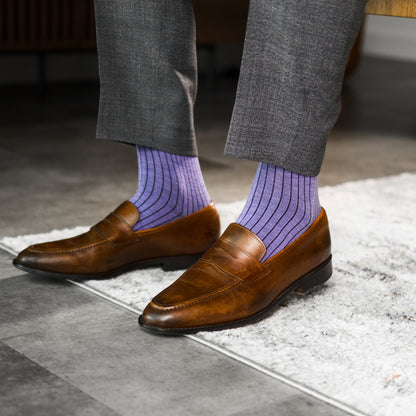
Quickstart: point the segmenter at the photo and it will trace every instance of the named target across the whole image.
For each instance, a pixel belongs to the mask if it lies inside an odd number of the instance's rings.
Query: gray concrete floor
[[[169,339],[152,336],[140,330],[133,314],[67,283],[24,274],[11,267],[11,254],[0,251],[0,404],[3,414],[87,414],[138,414],[305,415],[338,415],[342,412],[301,392],[186,338]],[[1,174],[0,213],[0,237],[49,231],[53,229],[94,223],[134,192],[137,184],[137,169],[134,148],[117,143],[94,140],[98,90],[97,85],[53,85],[42,100],[34,87],[3,88],[0,97],[0,170]],[[347,80],[343,94],[344,108],[339,121],[328,142],[327,153],[320,178],[320,185],[331,185],[350,180],[416,171],[416,64],[366,58],[353,76]],[[196,111],[196,123],[202,169],[212,198],[220,203],[247,197],[256,167],[256,163],[225,157],[222,152],[232,109],[236,79],[219,78],[214,91],[209,91],[201,82]]]

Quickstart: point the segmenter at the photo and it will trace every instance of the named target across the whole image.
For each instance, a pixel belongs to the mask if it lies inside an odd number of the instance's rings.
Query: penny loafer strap
[[[107,240],[114,246],[117,247],[138,242],[139,238],[130,226],[122,217],[118,215],[113,212],[109,214],[106,218],[91,228],[93,230]]]

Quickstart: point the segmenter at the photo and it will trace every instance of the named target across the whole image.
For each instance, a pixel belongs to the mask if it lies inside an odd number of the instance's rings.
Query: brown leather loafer
[[[142,231],[132,231],[139,218],[139,213],[136,207],[130,201],[125,201],[103,220],[94,226],[86,233],[67,239],[30,246],[21,252],[13,262],[16,267],[22,270],[40,275],[85,278],[97,278],[110,277],[133,269],[161,265],[164,270],[185,269],[198,260],[217,239],[220,232],[220,223],[218,213],[213,203],[203,209],[183,218],[165,225]]]
[[[217,330],[235,327],[250,323],[262,317],[273,307],[278,304],[289,294],[294,291],[308,291],[329,279],[332,273],[330,246],[330,237],[326,212],[322,209],[320,215],[308,230],[283,250],[262,264],[261,259],[265,256],[266,248],[261,240],[253,233],[246,228],[236,223],[231,224],[220,238],[199,261],[192,266],[177,280],[153,299],[139,318],[140,325],[148,330],[159,334],[174,335],[193,333],[203,330]]]

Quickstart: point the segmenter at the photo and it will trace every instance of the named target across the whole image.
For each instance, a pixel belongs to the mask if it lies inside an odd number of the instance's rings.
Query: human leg
[[[343,75],[349,52],[360,26],[364,14],[365,0],[340,1],[251,0],[242,64],[235,105],[225,152],[230,155],[259,161],[260,165],[247,203],[236,223],[232,224],[204,256],[172,285],[153,299],[140,318],[140,324],[150,331],[168,334],[190,333],[205,329],[212,330],[236,326],[257,320],[294,290],[307,290],[326,281],[332,274],[329,229],[325,212],[319,205],[316,177],[321,166],[327,136],[339,113]]]
[[[194,17],[190,0],[177,0],[173,2],[169,0],[95,0],[96,29],[100,84],[100,95],[97,125],[97,138],[103,139],[116,140],[185,156],[197,156],[194,127],[193,108],[197,91],[197,67],[196,62]]]
[[[177,155],[146,147],[137,146],[139,175],[138,188],[135,194],[130,200],[136,207],[140,213],[140,218],[134,227],[135,231],[148,229],[163,225],[187,216],[202,209],[210,204],[210,198],[203,179],[198,157]]]
[[[219,218],[205,188],[197,156],[193,119],[193,108],[196,92],[195,30],[190,0],[129,0],[120,2],[115,0],[96,0],[95,4],[100,82],[100,102],[97,126],[97,137],[135,144],[138,154],[140,178],[137,193],[86,233],[69,239],[31,246],[18,255],[13,263],[20,269],[40,274],[67,277],[103,277],[112,276],[133,268],[160,265],[165,269],[186,268],[202,255],[219,235]]]
[[[345,68],[351,48],[361,25],[367,0],[315,0],[311,1],[282,0],[251,0],[243,55],[235,103],[225,150],[227,155],[268,163],[305,176],[315,176],[319,173],[329,132],[335,123],[341,108],[341,91]]]
[[[229,155],[260,161],[259,172],[263,173],[253,184],[246,206],[237,221],[251,230],[266,244],[267,252],[263,261],[273,256],[299,237],[318,217],[320,210],[316,177],[320,169],[329,132],[335,123],[341,109],[341,91],[345,68],[351,48],[361,25],[366,0],[349,0],[341,5],[338,0],[305,2],[287,1],[273,2],[272,6],[264,0],[252,2],[237,95],[225,151]],[[254,27],[258,28],[257,32],[252,32]]]
[[[97,138],[116,140],[135,144],[138,156],[139,182],[136,194],[129,200],[140,210],[140,219],[133,229],[140,230],[162,225],[191,214],[209,205],[210,199],[203,180],[198,160],[194,126],[193,111],[197,90],[197,73],[194,18],[190,0],[171,1],[167,0],[130,0],[126,2],[95,0],[95,5],[100,81],[100,99],[97,126]]]
[[[304,176],[274,165],[264,163],[260,163],[248,198],[244,207],[236,222],[249,229],[261,239],[266,247],[266,252],[261,262],[264,262],[282,250],[304,233],[313,223],[319,215],[321,208],[318,195],[317,177]]]

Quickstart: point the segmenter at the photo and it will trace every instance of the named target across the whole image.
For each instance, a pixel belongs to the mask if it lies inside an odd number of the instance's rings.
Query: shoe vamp
[[[72,237],[60,240],[45,243],[37,244],[32,246],[33,249],[39,251],[62,251],[78,249],[96,244],[104,241],[104,238],[92,230],[88,231],[88,232]]]
[[[155,303],[165,306],[170,306],[178,304],[192,302],[215,295],[230,288],[234,285],[240,282],[236,277],[219,268],[216,264],[205,260],[201,260],[190,268],[177,280],[170,286],[159,294],[154,300]]]

